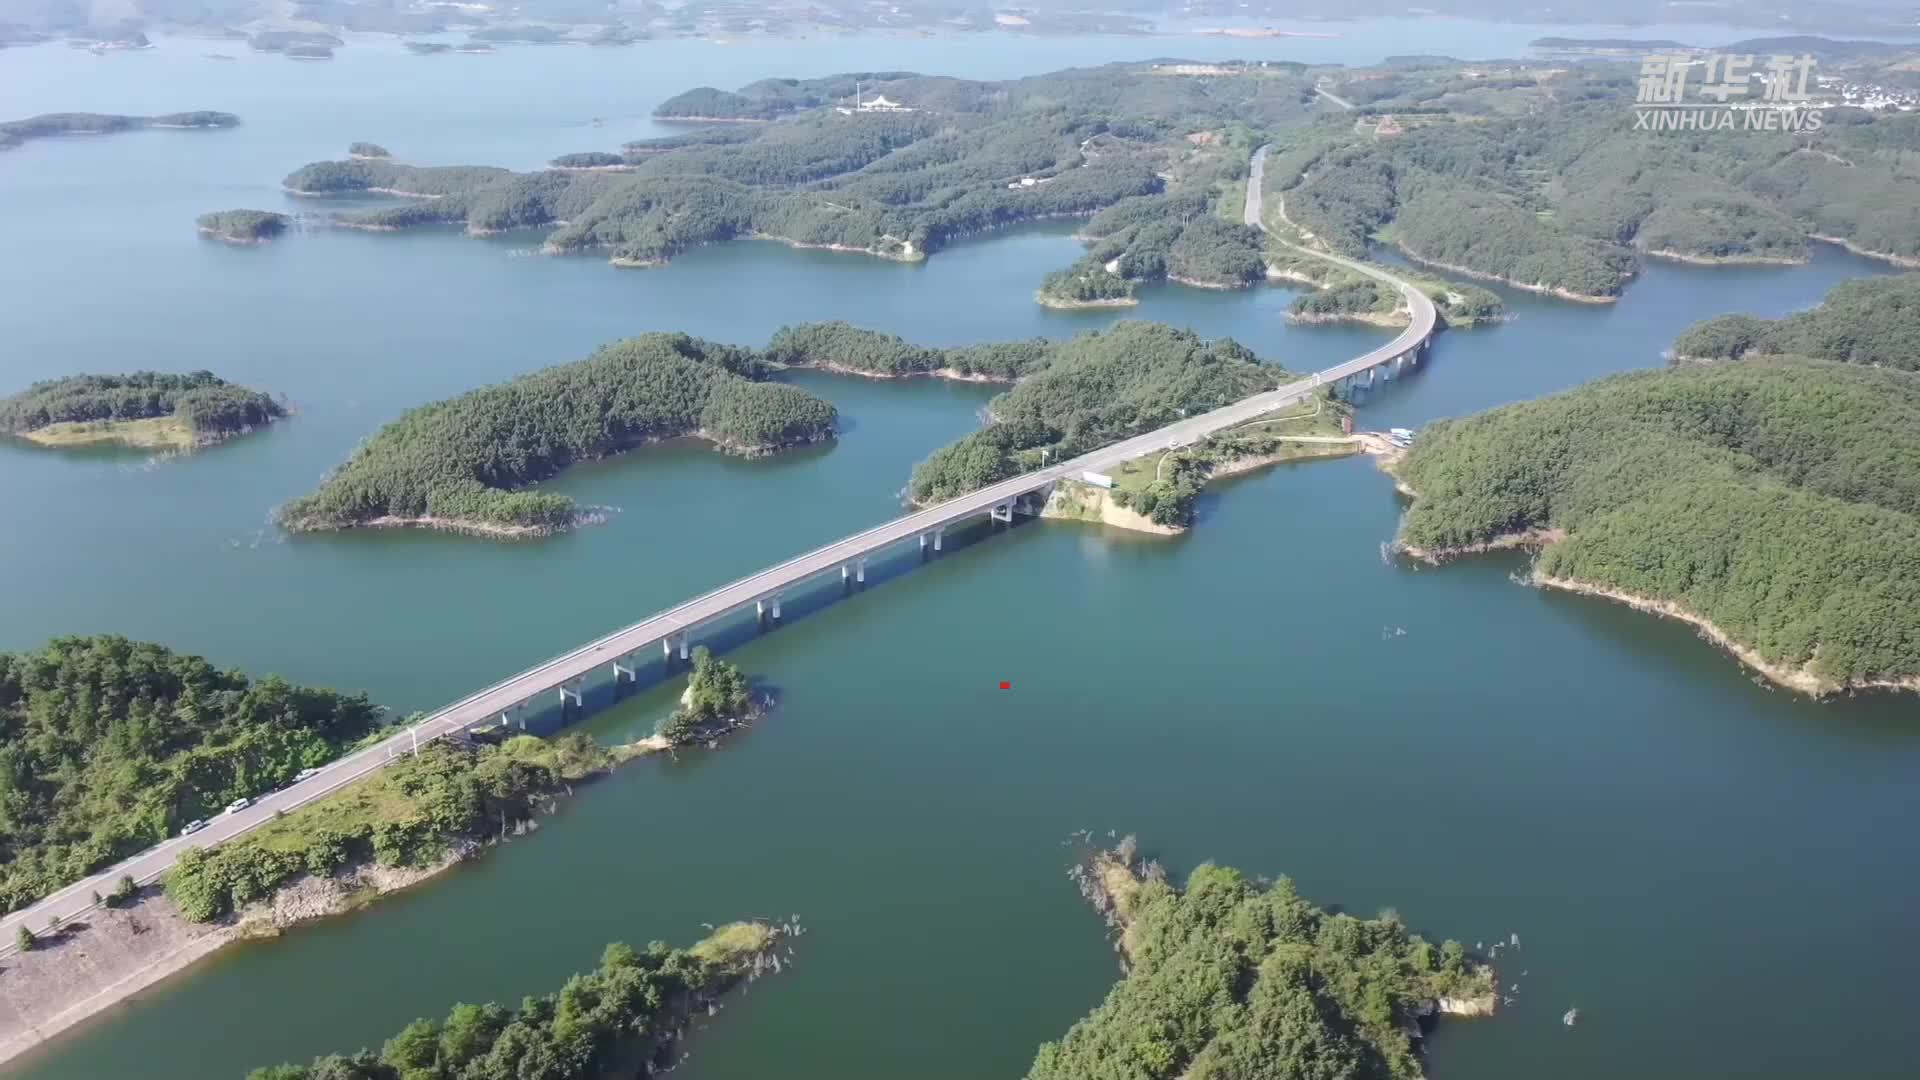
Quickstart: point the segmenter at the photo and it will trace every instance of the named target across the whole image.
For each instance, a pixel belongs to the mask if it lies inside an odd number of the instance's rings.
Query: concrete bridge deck
[[[1322,387],[1398,361],[1413,361],[1433,332],[1437,313],[1425,294],[1377,268],[1340,257],[1309,252],[1392,285],[1403,294],[1412,315],[1411,325],[1390,341],[1359,356],[1279,388],[1060,463],[894,519],[724,585],[504,679],[442,709],[380,743],[330,763],[307,780],[262,797],[246,810],[216,818],[193,836],[171,839],[0,920],[0,955],[13,948],[14,927],[24,923],[37,932],[92,908],[92,893],[107,895],[123,873],[144,885],[159,878],[183,849],[219,843],[272,820],[275,815],[326,795],[422,744],[491,722],[546,694],[579,703],[579,688],[586,676],[617,664],[629,672],[644,650],[656,648],[683,654],[693,635],[750,605],[777,603],[780,596],[824,575],[862,576],[863,560],[910,541],[937,548],[945,528],[988,514],[1008,519],[1017,500],[1084,471],[1107,471],[1127,460],[1197,440],[1297,402]],[[1246,209],[1247,223],[1264,229],[1259,213],[1265,146],[1254,155]]]

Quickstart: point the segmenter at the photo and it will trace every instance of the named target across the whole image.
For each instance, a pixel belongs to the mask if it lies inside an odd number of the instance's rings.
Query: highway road
[[[977,516],[1084,471],[1107,471],[1127,460],[1191,442],[1298,402],[1325,384],[1390,361],[1423,345],[1436,323],[1434,306],[1424,294],[1376,267],[1299,248],[1395,286],[1403,293],[1413,317],[1409,327],[1384,345],[1296,382],[1099,450],[888,521],[727,584],[493,684],[374,745],[328,764],[307,780],[257,799],[250,808],[214,819],[199,833],[166,841],[0,920],[0,956],[12,949],[16,926],[24,924],[37,933],[93,909],[93,893],[107,895],[123,874],[144,885],[157,880],[186,848],[212,845],[241,834],[358,779],[419,745],[487,722],[513,707],[644,650],[693,632],[738,610],[919,536]],[[1264,229],[1260,213],[1266,146],[1253,155],[1245,212],[1247,224]]]

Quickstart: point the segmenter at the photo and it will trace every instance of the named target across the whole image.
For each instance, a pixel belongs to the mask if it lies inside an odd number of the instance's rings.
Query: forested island
[[[656,738],[668,748],[715,740],[753,721],[761,712],[761,704],[753,698],[747,677],[737,666],[716,657],[705,645],[693,649],[691,672],[679,706],[656,726]]]
[[[196,222],[198,232],[234,244],[256,244],[265,242],[284,233],[291,219],[286,214],[248,209],[237,209],[200,215]]]
[[[1395,472],[1414,497],[1397,541],[1403,550],[1432,560],[1516,544],[1539,547],[1532,578],[1542,584],[1603,596],[1684,620],[1780,685],[1815,694],[1876,687],[1920,688],[1920,382],[1907,372],[1803,357],[1770,357],[1615,376],[1554,396],[1429,426]]]
[[[456,1004],[443,1022],[417,1019],[385,1042],[380,1051],[318,1057],[309,1065],[283,1065],[252,1070],[247,1080],[520,1080],[589,1080],[600,1077],[648,1075],[676,1064],[679,1040],[692,1018],[707,1013],[726,992],[763,973],[781,970],[775,950],[784,933],[763,922],[738,922],[722,926],[689,948],[672,948],[654,941],[643,952],[618,942],[606,946],[597,969],[573,976],[558,993],[526,997],[517,1009],[497,1004]]]
[[[1001,82],[936,78],[900,72],[861,72],[808,80],[770,79],[731,92],[702,88],[663,103],[660,116],[776,122],[727,125],[556,158],[548,171],[521,174],[480,166],[412,167],[377,161],[315,162],[286,177],[287,190],[313,196],[370,192],[416,196],[417,204],[341,214],[344,226],[379,229],[457,224],[478,235],[516,228],[549,229],[544,249],[554,254],[602,250],[621,266],[654,266],[693,246],[749,237],[905,260],[922,259],[961,236],[1027,221],[1116,210],[1089,227],[1102,263],[1120,260],[1129,281],[1173,279],[1213,287],[1245,286],[1266,276],[1258,233],[1237,222],[1247,158],[1263,131],[1306,123],[1313,92],[1301,65],[1214,65],[1199,75],[1171,64],[1116,64]],[[1064,279],[1043,283],[1042,299],[1080,302]],[[863,105],[849,107],[858,83]]]
[[[1724,360],[1744,357],[1787,354],[1920,372],[1920,277],[1920,273],[1850,280],[1833,288],[1817,308],[1772,321],[1742,314],[1723,315],[1697,324],[1681,334],[1674,343],[1673,354],[1681,360]]]
[[[229,383],[204,370],[183,375],[142,371],[124,375],[77,375],[36,383],[23,392],[0,401],[0,434],[15,435],[42,445],[61,447],[114,442],[140,447],[189,450],[252,431],[286,414],[285,407],[267,394]]]
[[[12,148],[30,139],[66,135],[84,135],[105,134],[151,128],[188,129],[211,129],[232,127],[239,124],[240,118],[230,113],[211,111],[193,111],[152,116],[87,113],[50,113],[16,121],[0,122],[0,149]]]
[[[1115,851],[1098,853],[1078,875],[1084,891],[1112,923],[1127,972],[1102,1003],[1058,1040],[1040,1047],[1026,1080],[1087,1080],[1092,1077],[1125,1077],[1134,1080],[1261,1078],[1341,1078],[1345,1080],[1421,1080],[1424,1025],[1440,1014],[1491,1015],[1495,1004],[1495,973],[1451,939],[1437,946],[1410,932],[1391,912],[1369,920],[1328,911],[1301,897],[1287,878],[1259,886],[1232,869],[1204,863],[1190,874],[1183,889],[1169,884],[1159,863],[1139,859],[1130,836]]]
[[[761,454],[833,438],[838,413],[831,404],[789,385],[767,381],[775,368],[754,351],[667,333],[654,333],[604,346],[587,359],[552,367],[409,411],[371,436],[312,493],[284,505],[275,516],[291,532],[373,525],[413,525],[504,536],[546,535],[575,523],[576,507],[568,496],[525,489],[576,462],[601,458],[650,442],[681,437],[700,437],[731,453]]]
[[[1523,64],[1466,65],[1440,61],[1384,70],[1346,72],[1327,87],[1357,108],[1276,142],[1269,184],[1302,234],[1342,254],[1358,255],[1382,241],[1427,264],[1576,300],[1609,301],[1625,288],[1642,256],[1711,263],[1805,261],[1810,240],[1838,242],[1858,252],[1900,263],[1920,258],[1920,184],[1901,163],[1920,143],[1920,115],[1828,106],[1818,130],[1634,131],[1635,65],[1606,63],[1554,68]]]
[[[0,902],[11,912],[122,858],[170,838],[189,820],[210,817],[235,798],[253,796],[286,783],[302,769],[323,764],[378,726],[379,712],[363,695],[348,695],[215,669],[206,659],[115,636],[59,638],[32,652],[0,654]]]
[[[1090,331],[1063,342],[1047,344],[1021,381],[989,402],[990,424],[940,449],[914,468],[908,487],[912,500],[920,505],[941,501],[1038,468],[1047,461],[1056,463],[1278,387],[1297,378],[1278,366],[1266,363],[1230,338],[1205,339],[1190,331],[1147,322],[1124,321],[1104,331]],[[1300,410],[1210,437],[1180,451],[1151,456],[1123,467],[1116,486],[1096,496],[1151,523],[1155,531],[1173,531],[1190,523],[1194,501],[1208,478],[1286,457],[1359,452],[1359,439],[1340,435],[1340,406],[1316,394]],[[1047,508],[1050,516],[1083,517],[1117,524],[1130,521],[1086,503],[1081,492],[1061,490]]]

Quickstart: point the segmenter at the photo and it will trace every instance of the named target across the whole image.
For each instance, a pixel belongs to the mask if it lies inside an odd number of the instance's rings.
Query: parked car
[[[250,798],[243,797],[235,800],[226,807],[223,813],[227,814],[231,814],[247,808],[252,804]]]
[[[317,768],[307,768],[299,772],[294,779],[295,783],[303,782],[318,774],[320,770]]]
[[[197,819],[186,824],[181,830],[179,835],[183,837],[203,829],[207,824],[205,820]]]

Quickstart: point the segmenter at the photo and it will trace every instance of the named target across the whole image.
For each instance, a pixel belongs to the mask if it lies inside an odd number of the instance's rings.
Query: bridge
[[[1321,386],[1371,385],[1376,372],[1393,372],[1417,362],[1437,323],[1435,308],[1422,292],[1374,266],[1299,248],[1395,287],[1404,297],[1411,315],[1410,326],[1386,344],[1295,382],[1072,459],[904,515],[721,586],[493,684],[443,708],[381,742],[329,763],[308,779],[262,797],[245,810],[221,816],[191,836],[172,838],[0,920],[0,954],[12,949],[15,928],[23,924],[38,933],[94,908],[93,895],[108,895],[123,874],[143,885],[155,882],[186,848],[212,845],[250,831],[282,813],[329,794],[423,744],[503,721],[523,724],[529,708],[540,701],[579,707],[583,683],[595,673],[610,673],[617,681],[631,681],[643,656],[658,648],[669,662],[688,657],[693,640],[751,606],[761,618],[781,619],[783,597],[822,578],[864,583],[869,559],[912,543],[930,555],[943,550],[947,530],[982,517],[1010,522],[1017,509],[1038,510],[1034,503],[1062,479],[1113,469],[1125,461],[1193,442],[1276,411],[1310,396]],[[1253,156],[1245,213],[1247,223],[1264,231],[1260,213],[1265,146]]]

